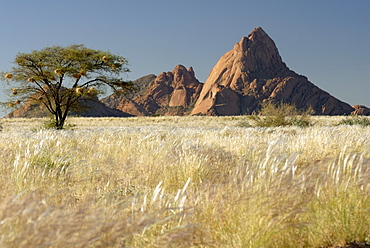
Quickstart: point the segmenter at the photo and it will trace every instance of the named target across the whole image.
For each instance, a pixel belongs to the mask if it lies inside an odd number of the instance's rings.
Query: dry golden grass
[[[330,247],[354,241],[370,242],[370,128],[358,126],[334,126],[342,117],[314,117],[315,126],[303,128],[293,127],[266,128],[250,127],[241,127],[240,123],[249,121],[247,117],[198,117],[112,118],[70,118],[69,122],[76,125],[74,129],[62,131],[35,129],[43,119],[1,119],[3,130],[0,134],[0,247]]]

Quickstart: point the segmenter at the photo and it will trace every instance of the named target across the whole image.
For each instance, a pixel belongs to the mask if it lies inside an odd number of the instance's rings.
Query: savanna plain
[[[245,116],[231,117],[192,117],[90,118],[71,118],[67,120],[71,127],[61,131],[38,128],[45,119],[1,119],[0,150],[0,247],[336,247],[355,242],[364,243],[370,241],[370,127],[358,125],[336,125],[343,117],[312,117],[314,125],[306,127],[255,127]]]

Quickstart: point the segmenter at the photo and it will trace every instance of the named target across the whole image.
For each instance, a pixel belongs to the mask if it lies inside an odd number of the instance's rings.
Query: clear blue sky
[[[50,0],[0,0],[0,71],[6,71],[11,68],[14,57],[18,52],[29,52],[53,45],[83,44],[91,48],[110,51],[128,58],[132,72],[126,78],[133,80],[152,73],[157,75],[164,71],[172,71],[177,64],[182,64],[187,67],[192,66],[198,79],[204,83],[209,73],[219,58],[244,36],[248,35],[255,27],[261,26],[275,42],[284,61],[291,70],[308,77],[310,81],[341,100],[353,105],[358,104],[370,105],[370,0],[281,0],[189,0],[185,1],[169,0]],[[3,85],[0,85],[0,101],[4,100]],[[2,117],[6,111],[0,109]]]

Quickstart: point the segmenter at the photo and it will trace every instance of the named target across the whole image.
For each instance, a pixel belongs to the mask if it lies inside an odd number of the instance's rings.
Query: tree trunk
[[[59,124],[56,125],[56,129],[60,130],[63,129],[65,121],[66,120],[62,118],[62,119],[59,120]]]
[[[62,130],[65,122],[66,116],[64,116],[62,111],[60,107],[61,106],[57,106],[56,108],[55,119],[55,125],[56,129],[60,130],[61,128]]]

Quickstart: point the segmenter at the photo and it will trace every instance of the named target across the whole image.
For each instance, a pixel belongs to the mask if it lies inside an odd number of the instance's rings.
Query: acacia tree
[[[119,78],[120,74],[129,72],[127,59],[123,57],[106,52],[87,48],[83,45],[71,45],[66,47],[58,46],[47,47],[41,50],[36,50],[30,53],[21,53],[17,54],[14,61],[15,65],[10,72],[5,73],[3,78],[7,84],[11,86],[10,91],[11,100],[2,103],[9,107],[14,107],[23,102],[29,101],[36,102],[43,106],[54,116],[56,129],[63,129],[64,124],[68,114],[71,110],[75,110],[81,107],[81,100],[86,99],[93,98],[102,93],[102,89],[107,87],[112,88],[115,93],[126,93],[134,89],[132,82],[123,80]]]

